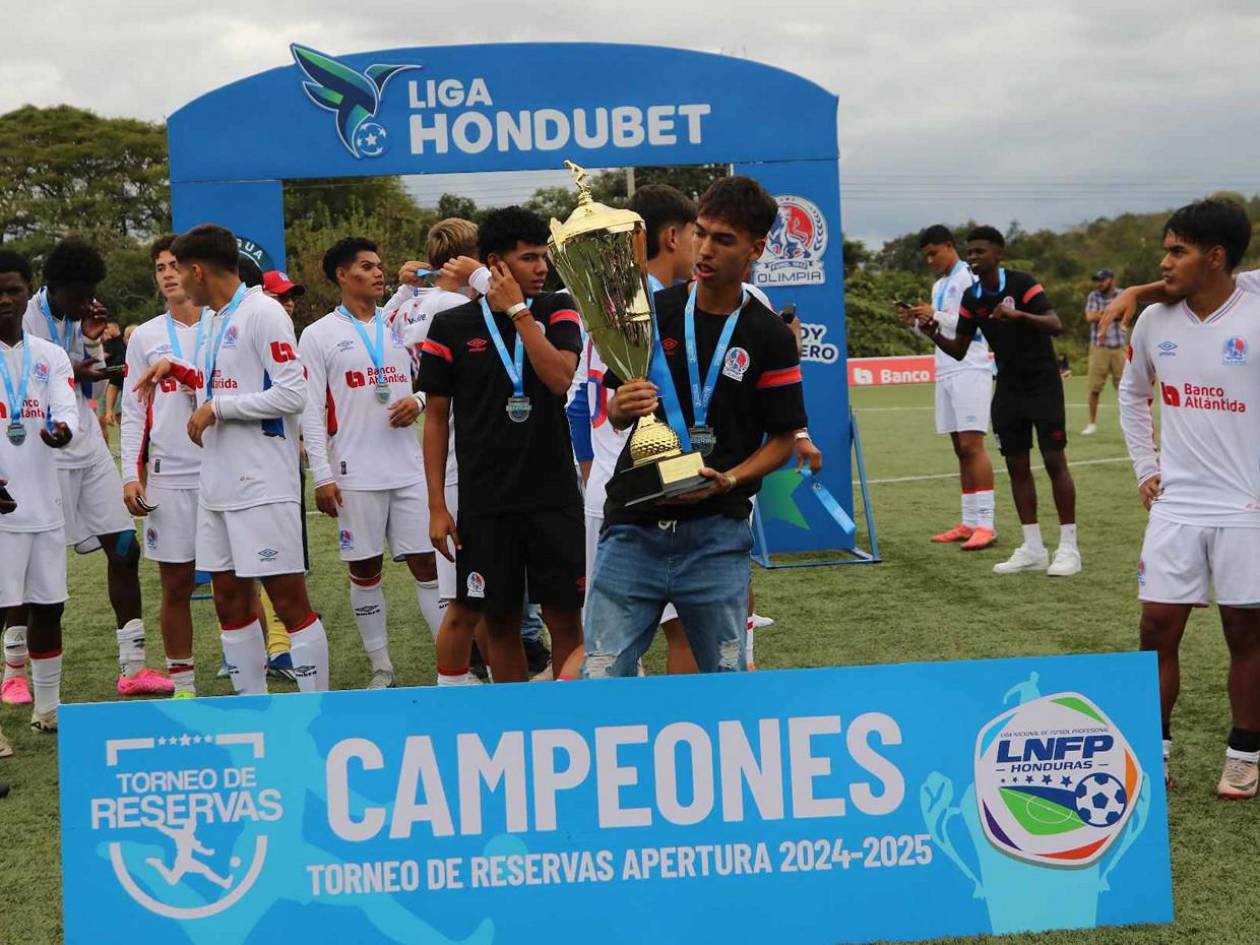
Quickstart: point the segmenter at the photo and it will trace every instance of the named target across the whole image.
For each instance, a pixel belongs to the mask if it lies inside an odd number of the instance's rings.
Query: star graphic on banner
[[[1053,778],[1048,774],[1043,776],[1042,781],[1045,784],[1051,784]]]
[[[1028,775],[1025,779],[1027,783],[1031,784],[1033,782],[1034,778],[1030,775]]]
[[[180,738],[179,742],[182,747],[188,747],[191,743],[191,737],[186,733]]]
[[[165,746],[168,740],[164,737],[159,737],[157,740],[157,744],[160,746]]]
[[[1066,787],[1070,786],[1071,782],[1071,778],[1068,776],[1064,776],[1061,780],[1062,786]]]

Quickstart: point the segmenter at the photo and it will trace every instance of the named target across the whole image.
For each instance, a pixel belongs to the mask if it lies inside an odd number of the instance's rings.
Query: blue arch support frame
[[[805,391],[814,440],[827,456],[822,480],[836,496],[846,516],[853,517],[853,449],[862,467],[848,402],[836,96],[798,75],[746,60],[672,48],[610,44],[517,44],[403,48],[339,56],[292,44],[290,64],[237,81],[196,99],[170,117],[168,126],[174,226],[181,231],[204,221],[231,227],[251,254],[281,269],[284,265],[283,181],[296,179],[559,169],[566,158],[591,168],[725,163],[761,181],[780,203],[780,215],[753,278],[779,307],[794,302],[806,334],[803,356]],[[857,550],[856,538],[823,509],[795,471],[787,467],[766,477],[758,505],[759,562],[772,566],[771,554],[810,553],[807,564],[879,560],[864,473],[860,475],[872,553]],[[820,560],[816,552],[843,552],[840,559]]]

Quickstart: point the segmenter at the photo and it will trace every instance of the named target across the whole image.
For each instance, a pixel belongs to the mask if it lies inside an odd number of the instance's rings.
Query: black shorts
[[[1014,392],[998,388],[992,403],[991,418],[994,435],[1003,456],[1030,451],[1032,446],[1032,433],[1036,430],[1038,446],[1042,453],[1065,449],[1067,441],[1064,399],[1061,379],[1056,376],[1051,384],[1049,380],[1042,389],[1029,392]]]
[[[457,526],[461,546],[456,557],[458,601],[473,610],[494,613],[509,613],[522,607],[527,585],[530,603],[580,611],[585,599],[585,523],[581,506],[566,507],[488,514],[459,511]]]

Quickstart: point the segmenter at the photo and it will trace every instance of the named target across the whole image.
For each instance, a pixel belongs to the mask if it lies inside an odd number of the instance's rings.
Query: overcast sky
[[[291,62],[286,45],[295,40],[336,55],[389,47],[506,41],[627,41],[679,46],[743,56],[800,73],[839,94],[844,230],[871,243],[934,222],[978,218],[1003,226],[1017,218],[1026,228],[1063,227],[1102,215],[1175,206],[1215,188],[1260,192],[1260,71],[1260,2],[1256,0],[1104,0],[1094,3],[1018,0],[913,3],[902,0],[772,3],[743,0],[512,2],[413,3],[330,0],[215,0],[100,0],[94,3],[10,3],[4,4],[9,42],[0,61],[0,113],[23,104],[69,103],[109,115],[160,119],[204,91],[261,70]],[[541,181],[484,178],[426,182],[424,192],[454,189],[475,197],[518,199]]]

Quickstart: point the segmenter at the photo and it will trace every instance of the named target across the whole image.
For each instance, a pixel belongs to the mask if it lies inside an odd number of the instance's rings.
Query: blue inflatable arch
[[[805,387],[813,436],[828,458],[824,478],[850,517],[853,510],[844,310],[844,276],[840,216],[836,96],[798,75],[750,61],[680,49],[612,44],[518,44],[404,48],[337,56],[294,44],[291,65],[259,73],[203,95],[171,116],[168,126],[174,226],[181,230],[206,221],[230,227],[265,268],[284,266],[283,181],[290,179],[560,169],[567,158],[590,168],[723,163],[760,180],[780,201],[780,216],[754,278],[779,306],[793,301],[805,327]],[[760,502],[765,553],[853,549],[855,543],[814,500],[795,473],[785,470],[768,477]]]

